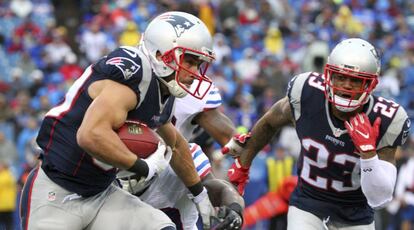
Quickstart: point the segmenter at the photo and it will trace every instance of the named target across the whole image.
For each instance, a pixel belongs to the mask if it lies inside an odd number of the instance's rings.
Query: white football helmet
[[[380,73],[380,60],[376,50],[369,42],[358,38],[353,38],[344,40],[335,46],[328,57],[324,71],[325,83],[325,94],[328,100],[338,109],[343,112],[348,112],[353,111],[368,101],[370,95],[378,83],[378,77]],[[356,81],[362,83],[360,89],[349,89],[335,84],[335,76],[348,77],[351,82]]]
[[[148,56],[155,74],[168,88],[171,94],[177,97],[183,97],[188,93],[195,97],[200,99],[204,97],[213,82],[205,75],[209,65],[215,58],[212,48],[212,38],[210,33],[205,24],[198,18],[190,14],[182,12],[173,11],[164,13],[158,16],[150,22],[143,35],[140,44],[142,50]],[[203,61],[199,68],[199,72],[194,72],[182,66],[184,55],[195,55],[199,60]],[[177,76],[180,71],[185,71],[198,81],[198,86],[193,90],[191,90],[181,83]],[[169,76],[175,72],[175,79],[167,83],[163,78]],[[161,53],[161,60],[156,59],[157,52]]]

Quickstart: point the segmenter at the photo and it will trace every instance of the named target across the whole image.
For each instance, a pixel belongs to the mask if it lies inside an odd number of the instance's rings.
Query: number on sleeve
[[[388,100],[382,97],[378,97],[378,102],[374,105],[373,110],[376,113],[380,112],[383,115],[389,118],[392,118],[397,110],[399,105],[396,103],[390,100]]]
[[[309,85],[318,89],[322,91],[325,91],[325,86],[324,86],[322,78],[318,78],[315,74],[316,73],[311,73],[311,74],[308,81]]]

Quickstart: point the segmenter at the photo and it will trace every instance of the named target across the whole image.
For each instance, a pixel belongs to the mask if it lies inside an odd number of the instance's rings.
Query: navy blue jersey
[[[288,94],[290,104],[296,123],[296,130],[301,143],[301,151],[298,161],[298,170],[299,180],[298,185],[292,195],[290,204],[323,218],[330,216],[331,220],[355,225],[372,223],[374,211],[369,206],[360,186],[360,158],[354,145],[344,126],[344,122],[334,117],[329,110],[330,104],[325,98],[323,80],[322,75],[315,73],[304,73],[293,78],[289,85]],[[378,115],[382,119],[379,136],[377,140],[377,150],[386,147],[395,147],[403,144],[408,134],[409,120],[404,109],[394,102],[380,97],[370,96],[369,100],[364,106],[363,110],[368,116],[372,124]]]
[[[105,79],[109,79],[130,87],[136,94],[139,101],[136,108],[128,113],[127,119],[141,121],[154,129],[170,121],[174,105],[174,97],[170,96],[167,100],[161,100],[159,83],[152,71],[147,58],[135,47],[120,47],[101,59],[93,65],[87,68],[81,77],[77,79],[68,91],[63,101],[47,113],[42,124],[36,141],[43,150],[42,159],[42,167],[47,175],[56,183],[68,190],[83,196],[91,196],[104,190],[115,179],[116,169],[90,156],[77,144],[76,134],[86,111],[93,100],[89,96],[87,92],[88,86],[94,82]]]

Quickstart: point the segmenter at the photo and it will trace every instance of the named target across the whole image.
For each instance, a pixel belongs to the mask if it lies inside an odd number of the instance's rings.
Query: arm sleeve
[[[201,179],[203,179],[210,171],[211,173],[211,165],[208,158],[207,157],[203,151],[200,146],[194,143],[191,143],[190,145],[190,149],[196,170]]]
[[[367,199],[368,203],[372,208],[377,209],[384,207],[388,203],[392,200],[397,174],[397,170],[395,166],[389,162],[380,160],[377,154],[375,157],[368,159],[361,159],[361,185],[362,191]]]
[[[213,84],[210,89],[205,98],[205,102],[203,110],[204,111],[217,108],[218,107],[222,105],[222,100],[219,89]]]

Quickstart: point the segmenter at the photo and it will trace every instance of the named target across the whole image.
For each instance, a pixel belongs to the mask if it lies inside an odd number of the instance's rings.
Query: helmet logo
[[[376,60],[377,69],[377,73],[381,72],[380,71],[380,58],[378,52],[375,48],[371,49],[370,50],[371,54],[372,53]]]
[[[179,37],[187,30],[193,26],[194,26],[194,23],[193,23],[184,17],[177,15],[173,15],[168,14],[160,16],[160,19],[164,20],[171,24],[173,27],[176,33],[177,37]]]
[[[371,48],[373,49],[370,49],[370,51],[376,59],[379,59],[379,56],[377,50],[375,48]]]

